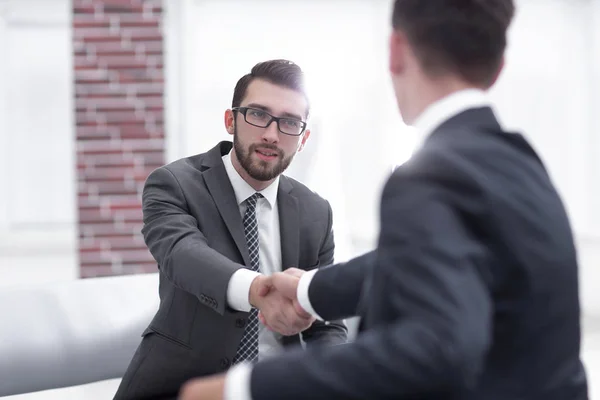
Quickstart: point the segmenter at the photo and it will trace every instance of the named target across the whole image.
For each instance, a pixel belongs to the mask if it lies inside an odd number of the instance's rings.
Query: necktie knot
[[[254,209],[256,206],[258,199],[264,197],[259,193],[257,192],[245,200],[246,204],[247,204],[248,208]]]

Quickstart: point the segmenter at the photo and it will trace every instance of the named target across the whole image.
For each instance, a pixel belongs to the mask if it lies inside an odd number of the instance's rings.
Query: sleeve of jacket
[[[164,276],[177,287],[198,297],[200,302],[212,308],[220,314],[224,314],[227,304],[227,287],[232,274],[243,266],[232,261],[208,246],[205,237],[198,227],[196,219],[189,213],[185,197],[175,176],[167,167],[161,167],[150,174],[145,183],[142,199],[144,225],[142,231],[146,243]]]
[[[368,303],[367,315],[384,315],[386,323],[377,324],[360,334],[355,341],[343,345],[292,353],[256,364],[251,375],[252,400],[283,398],[288,400],[303,399],[413,399],[467,389],[475,384],[481,371],[489,345],[491,332],[491,303],[481,270],[488,268],[486,251],[466,228],[456,210],[434,185],[403,178],[399,173],[391,178],[384,190],[381,208],[381,231],[374,265],[372,286],[378,292]]]
[[[347,326],[341,318],[335,318],[333,319],[328,319],[327,322],[317,320],[306,330],[302,333],[302,337],[308,347],[315,345],[333,345],[347,342]],[[327,233],[319,254],[319,265],[331,265],[334,261],[334,252],[335,246],[334,241],[332,209],[328,202],[328,224]]]
[[[327,321],[352,317],[358,315],[358,307],[363,294],[368,285],[367,276],[374,263],[376,251],[372,251],[346,262],[322,268],[316,273],[311,281],[308,291],[310,303],[317,314]]]

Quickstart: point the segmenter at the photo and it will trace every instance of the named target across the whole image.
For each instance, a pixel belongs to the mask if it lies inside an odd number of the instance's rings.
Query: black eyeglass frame
[[[306,122],[301,120],[289,117],[276,117],[262,109],[253,107],[234,107],[231,111],[236,111],[241,113],[244,117],[245,122],[251,125],[256,127],[265,128],[269,127],[271,123],[275,121],[277,125],[278,131],[285,135],[298,137],[302,135],[305,131],[307,126]],[[247,120],[246,114],[248,110],[260,111],[260,112],[264,113],[270,117],[270,119],[265,126],[255,124]],[[297,134],[293,134],[282,131],[278,121],[283,120],[293,121],[297,122],[301,124],[301,131]]]

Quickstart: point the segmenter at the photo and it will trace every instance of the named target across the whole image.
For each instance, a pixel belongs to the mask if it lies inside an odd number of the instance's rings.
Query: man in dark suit
[[[507,30],[514,12],[513,0],[395,0],[390,48],[390,69],[402,118],[423,136],[423,143],[410,161],[393,172],[382,193],[379,242],[375,250],[349,262],[312,272],[290,271],[273,277],[273,286],[295,300],[299,313],[307,313],[324,320],[355,315],[362,317],[359,335],[354,342],[317,351],[297,352],[251,366],[239,364],[226,375],[192,381],[183,386],[181,400],[226,399],[240,400],[307,399],[583,400],[588,398],[586,375],[580,359],[580,314],[577,259],[571,228],[562,203],[539,157],[520,134],[503,131],[484,95],[502,69]],[[265,323],[272,325],[269,316],[264,316]]]
[[[160,308],[147,329],[114,399],[153,399],[176,395],[181,385],[189,378],[220,372],[239,362],[252,362],[281,352],[285,346],[300,344],[299,331],[307,346],[345,343],[347,331],[343,322],[324,323],[308,316],[297,316],[290,300],[273,290],[260,297],[259,291],[268,291],[269,275],[293,266],[312,269],[333,263],[334,245],[332,230],[332,211],[328,202],[297,181],[281,175],[311,134],[306,128],[309,105],[302,85],[302,72],[297,65],[285,60],[273,60],[257,64],[250,73],[239,80],[234,92],[232,108],[225,113],[225,127],[233,137],[233,142],[222,142],[206,153],[179,160],[156,170],[148,177],[143,194],[144,238],[160,268]],[[278,334],[263,328],[257,318],[258,309],[276,322]]]

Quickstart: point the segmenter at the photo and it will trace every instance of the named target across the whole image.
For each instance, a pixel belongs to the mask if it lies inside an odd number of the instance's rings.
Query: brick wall
[[[156,272],[156,264],[145,246],[140,231],[142,226],[141,193],[145,179],[152,170],[164,163],[164,104],[163,43],[162,20],[163,12],[161,0],[73,0],[74,89],[75,101],[79,226],[80,277],[88,277],[150,272]]]

